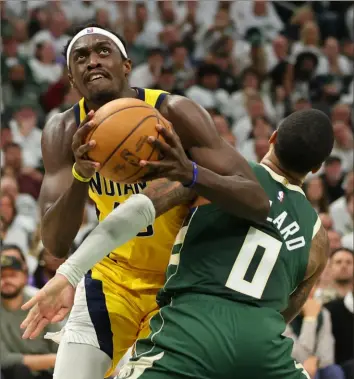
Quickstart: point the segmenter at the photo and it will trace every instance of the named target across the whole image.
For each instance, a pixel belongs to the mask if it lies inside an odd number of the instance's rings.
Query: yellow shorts
[[[121,266],[111,259],[107,257],[86,274],[84,281],[81,295],[77,293],[76,296],[82,299],[76,299],[71,316],[77,320],[83,317],[85,312],[90,316],[85,318],[90,320],[94,330],[95,344],[113,360],[110,370],[106,373],[106,377],[112,374],[121,358],[135,342],[137,338],[143,338],[148,336],[150,332],[149,321],[158,310],[156,299],[157,292],[163,285],[165,278],[165,274],[140,271]],[[75,305],[79,304],[80,308],[75,309]]]

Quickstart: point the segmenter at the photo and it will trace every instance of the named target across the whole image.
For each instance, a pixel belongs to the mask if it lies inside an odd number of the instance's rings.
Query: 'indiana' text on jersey
[[[214,295],[238,302],[243,302],[259,307],[271,308],[278,312],[285,309],[290,295],[304,278],[308,262],[311,243],[314,236],[320,228],[320,222],[317,214],[308,201],[300,187],[292,185],[265,165],[251,163],[252,168],[271,201],[271,208],[267,221],[261,224],[248,222],[226,213],[214,204],[203,205],[191,211],[179,233],[175,242],[167,271],[167,281],[158,296],[159,305],[163,305],[170,302],[173,297],[183,293],[198,293]]]
[[[122,246],[112,251],[109,257],[116,261],[122,266],[132,267],[146,271],[151,271],[158,272],[162,274],[165,272],[176,235],[182,224],[183,220],[187,213],[187,207],[183,206],[178,206],[158,218],[155,223],[139,233],[136,238],[132,239]],[[116,183],[103,177],[97,172],[90,182],[89,193],[90,198],[94,201],[99,221],[102,221],[113,209],[126,200],[133,194],[140,193],[149,183],[124,184]],[[162,91],[138,88],[136,88],[139,99],[158,109],[165,97],[167,93]],[[88,111],[83,98],[74,107],[77,126],[84,119]]]

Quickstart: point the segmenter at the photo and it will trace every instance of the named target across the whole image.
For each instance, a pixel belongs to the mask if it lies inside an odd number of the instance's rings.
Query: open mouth
[[[89,83],[97,81],[103,79],[107,79],[105,78],[107,77],[102,74],[91,74],[88,78],[87,82],[89,82]]]

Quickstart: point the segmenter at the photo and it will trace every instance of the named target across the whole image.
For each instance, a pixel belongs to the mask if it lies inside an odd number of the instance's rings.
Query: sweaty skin
[[[208,113],[202,108],[188,99],[178,96],[168,95],[159,110],[165,118],[171,122],[185,149],[199,166],[198,182],[194,189],[198,194],[218,204],[237,216],[254,221],[264,221],[269,211],[269,203],[266,194],[259,184],[247,162],[239,153],[219,137],[213,122]],[[83,145],[77,148],[94,125],[90,124],[91,114],[83,121],[78,130],[75,120],[73,108],[55,116],[46,124],[42,137],[42,151],[44,166],[46,172],[41,189],[40,204],[42,215],[42,233],[44,246],[55,256],[61,257],[66,254],[80,227],[88,194],[88,184],[72,179],[72,166],[76,160],[78,172],[83,176],[88,172],[93,173],[92,168],[87,168],[90,163],[86,161],[78,165],[78,152],[86,152],[90,147]],[[106,102],[113,98],[136,97],[136,91],[128,86],[127,76],[131,69],[131,61],[123,59],[116,45],[107,37],[100,35],[88,35],[79,39],[74,45],[71,55],[69,78],[72,84],[84,98],[89,109],[96,110]],[[159,215],[177,205],[191,201],[195,193],[179,184],[171,182],[169,192],[166,188],[166,181],[159,180],[145,188],[144,194],[154,193],[151,199]],[[105,77],[97,81],[90,81],[90,75],[101,73]],[[159,196],[158,186],[164,187],[165,196]]]

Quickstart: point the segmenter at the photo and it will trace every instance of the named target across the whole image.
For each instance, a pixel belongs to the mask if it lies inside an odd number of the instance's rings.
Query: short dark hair
[[[343,251],[348,253],[354,256],[354,251],[348,248],[342,247],[335,249],[331,254],[331,258],[338,252]]]
[[[117,37],[122,43],[125,49],[126,49],[126,43],[123,37],[119,34],[115,32],[108,28],[102,26],[102,25],[95,23],[87,23],[89,24],[81,25],[79,26],[74,29],[73,30],[71,34],[73,36],[68,41],[64,48],[62,53],[66,60],[66,57],[68,49],[68,48],[75,35],[77,34],[84,29],[92,27],[100,28],[105,30],[111,33]],[[121,54],[123,59],[127,59]]]
[[[334,142],[334,136],[331,122],[327,115],[321,111],[314,109],[308,109],[295,112],[286,117],[279,125],[277,137],[274,145],[275,153],[281,164],[285,169],[301,174],[305,174],[319,167],[331,153]]]

